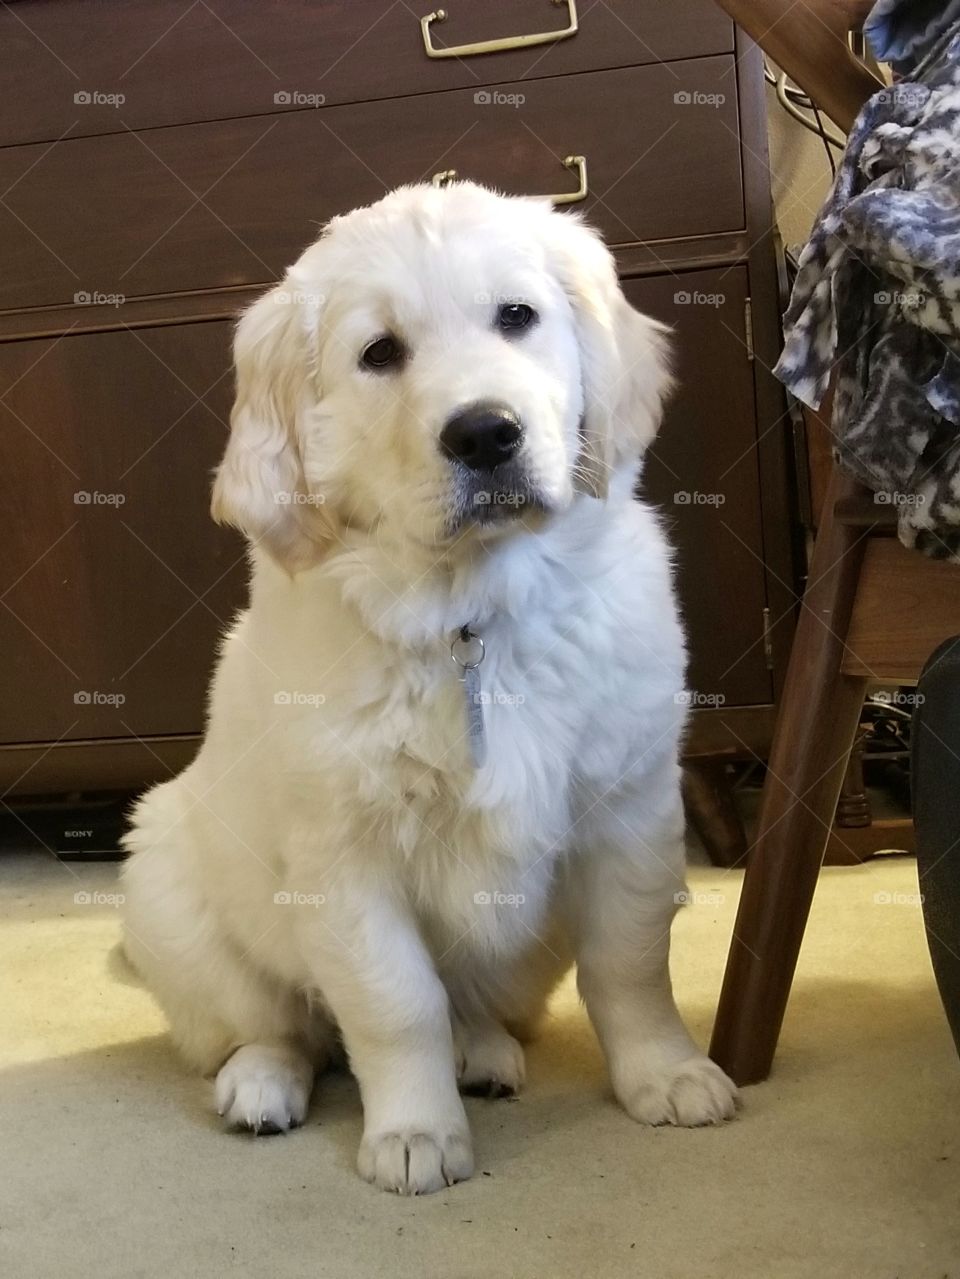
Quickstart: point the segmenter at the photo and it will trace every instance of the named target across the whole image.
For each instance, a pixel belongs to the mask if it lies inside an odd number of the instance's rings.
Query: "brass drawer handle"
[[[434,22],[443,23],[448,15],[444,9],[438,9],[421,18],[420,22],[425,50],[429,58],[459,58],[507,50],[523,48],[558,41],[575,35],[578,30],[578,20],[575,0],[551,0],[556,5],[566,4],[568,11],[568,27],[559,30],[509,37],[505,37],[447,48],[436,47],[432,41],[430,27]]]
[[[555,206],[571,204],[583,201],[587,197],[588,189],[587,160],[584,155],[569,155],[562,162],[563,166],[568,169],[577,171],[579,179],[578,189],[573,192],[554,194],[547,196]],[[459,172],[455,169],[448,169],[434,174],[431,179],[433,186],[442,187],[457,180]]]

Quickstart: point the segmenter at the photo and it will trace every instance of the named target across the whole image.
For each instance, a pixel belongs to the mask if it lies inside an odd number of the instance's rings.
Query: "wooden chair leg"
[[[769,1075],[806,922],[858,721],[867,681],[840,673],[845,642],[867,531],[839,523],[832,515],[837,501],[851,490],[851,482],[835,474],[826,500],[785,682],[754,843],[751,848],[711,1045],[711,1056],[740,1084],[756,1083]]]

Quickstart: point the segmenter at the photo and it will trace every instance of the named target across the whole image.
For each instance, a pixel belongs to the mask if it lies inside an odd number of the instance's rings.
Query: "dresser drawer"
[[[721,57],[508,84],[493,93],[486,88],[319,110],[74,140],[50,148],[24,147],[0,150],[0,189],[10,188],[0,218],[6,263],[0,282],[0,308],[71,303],[76,294],[137,296],[266,282],[280,276],[330,216],[379,198],[388,189],[448,169],[518,195],[574,190],[577,178],[560,163],[571,152],[586,156],[591,194],[578,206],[614,245],[739,230],[744,224],[733,58]]]
[[[97,134],[298,109],[306,96],[323,96],[326,106],[599,69],[645,64],[733,51],[733,26],[712,0],[579,0],[579,31],[568,39],[508,51],[441,59],[426,56],[419,18],[435,7],[433,0],[209,0],[191,5],[184,0],[34,0],[0,7],[0,75],[11,110],[0,120],[0,145]],[[448,21],[431,27],[431,40],[453,46],[518,35],[561,30],[568,26],[567,6],[535,0],[447,0]]]

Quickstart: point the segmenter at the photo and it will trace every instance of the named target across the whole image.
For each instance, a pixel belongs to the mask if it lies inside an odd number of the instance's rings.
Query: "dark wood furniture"
[[[676,327],[681,389],[649,460],[645,485],[673,526],[692,651],[691,685],[700,695],[690,747],[699,753],[766,751],[792,633],[795,577],[791,533],[790,440],[780,392],[769,372],[779,345],[760,55],[710,0],[581,0],[577,34],[525,48],[429,57],[416,6],[332,0],[85,3],[81,0],[24,0],[0,8],[0,85],[15,107],[0,122],[0,480],[6,552],[0,594],[0,794],[138,787],[182,767],[196,746],[217,638],[244,597],[244,545],[207,518],[209,474],[222,448],[231,392],[229,344],[236,312],[282,273],[329,216],[450,169],[515,193],[575,193],[580,176],[566,157],[586,157],[588,195],[576,208],[600,228],[615,253],[630,300]],[[429,25],[429,39],[439,47],[567,28],[570,6],[541,0],[451,0],[447,21]]]
[[[853,481],[834,470],[826,495],[778,715],[756,835],[751,848],[711,1045],[711,1055],[741,1085],[764,1079],[771,1067],[809,911],[868,683],[915,684],[927,659],[937,645],[960,630],[960,572],[954,565],[928,560],[897,542],[889,511]],[[843,15],[851,6],[829,0],[750,0],[720,0],[724,7],[745,21],[796,82],[845,130],[877,81],[849,58]]]
[[[908,814],[874,817],[869,796],[865,788],[861,756],[866,734],[856,733],[841,787],[837,810],[824,855],[825,865],[851,865],[870,860],[878,851],[894,849],[906,852],[914,851],[914,832],[912,819]],[[810,481],[810,510],[817,513],[817,523],[825,508],[825,501],[834,467],[832,455],[832,435],[829,427],[830,399],[817,411],[803,408]],[[874,505],[869,512],[872,520],[882,520],[882,512]]]

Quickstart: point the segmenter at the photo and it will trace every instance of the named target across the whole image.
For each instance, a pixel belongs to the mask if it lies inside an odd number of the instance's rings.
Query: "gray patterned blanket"
[[[785,321],[785,347],[775,373],[801,401],[817,408],[836,370],[832,422],[837,462],[898,509],[900,540],[928,555],[960,561],[960,0],[936,6],[939,29],[926,4],[920,25],[897,24],[897,13],[911,8],[899,0],[881,0],[872,13],[873,35],[887,40],[886,54],[902,69],[919,50],[923,57],[909,78],[873,95],[854,124],[832,189],[800,259],[798,275]]]

